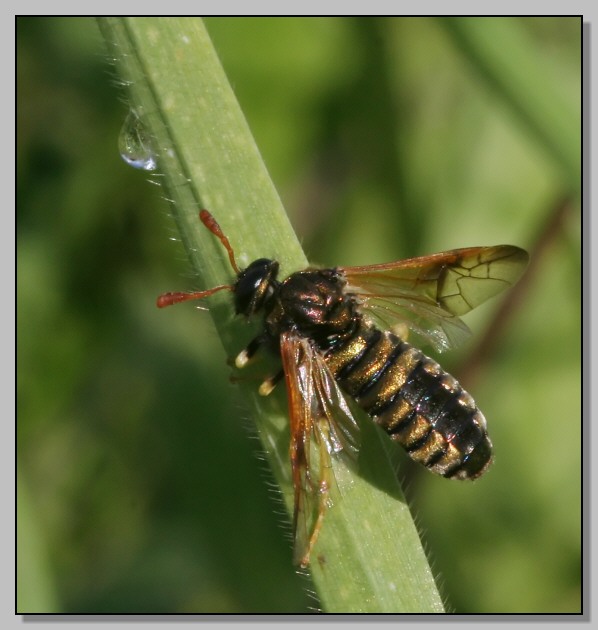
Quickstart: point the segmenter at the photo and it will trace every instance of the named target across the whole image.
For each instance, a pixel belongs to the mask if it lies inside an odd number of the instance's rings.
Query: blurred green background
[[[159,188],[119,159],[116,141],[127,111],[125,94],[112,69],[95,21],[87,18],[17,18],[17,334],[18,612],[302,612],[317,607],[307,579],[296,574],[291,564],[288,522],[265,468],[249,418],[228,379],[229,369],[207,313],[182,306],[162,313],[154,307],[159,292],[192,288],[194,281]],[[529,248],[535,262],[502,327],[489,334],[495,343],[478,346],[499,304],[499,299],[466,318],[474,332],[470,345],[440,358],[444,366],[463,379],[488,419],[497,459],[488,475],[473,485],[452,483],[402,464],[410,501],[449,610],[459,612],[579,612],[581,608],[581,372],[580,367],[581,243],[577,184],[535,133],[465,56],[446,20],[427,18],[211,18],[205,22],[264,158],[310,260],[326,265],[375,263],[464,246],[509,243]],[[506,20],[523,44],[524,62],[541,59],[540,72],[579,116],[581,20],[573,18],[524,18]]]

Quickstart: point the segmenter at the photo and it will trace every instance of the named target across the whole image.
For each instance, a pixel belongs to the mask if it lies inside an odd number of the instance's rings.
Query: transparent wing
[[[330,498],[329,494],[334,478],[331,455],[345,454],[354,459],[359,451],[359,428],[346,402],[326,364],[318,352],[314,350],[309,341],[290,332],[281,333],[280,345],[282,361],[288,395],[291,439],[290,454],[294,492],[293,533],[294,539],[294,561],[304,567],[308,565],[311,551],[317,539]]]
[[[347,291],[357,296],[363,311],[367,313],[380,325],[389,329],[398,324],[405,325],[418,337],[440,351],[456,346],[469,335],[469,330],[459,317],[517,282],[528,263],[528,253],[517,247],[505,245],[490,247],[479,247],[458,249],[432,255],[407,259],[392,263],[358,267],[342,267],[338,270],[347,279]]]

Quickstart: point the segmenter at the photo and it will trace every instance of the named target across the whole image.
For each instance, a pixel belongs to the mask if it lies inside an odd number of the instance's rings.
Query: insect
[[[470,332],[459,317],[519,280],[527,264],[528,255],[523,249],[507,245],[466,248],[384,264],[297,271],[282,281],[278,279],[279,263],[262,257],[243,269],[238,268],[232,247],[213,216],[206,210],[200,211],[200,221],[222,242],[236,276],[235,282],[203,291],[165,293],[158,298],[157,305],[163,307],[184,301],[202,299],[224,290],[232,293],[236,313],[248,317],[262,313],[263,329],[235,359],[235,367],[244,368],[261,347],[280,357],[282,369],[262,382],[258,392],[267,396],[281,379],[285,380],[290,416],[290,457],[294,499],[293,527],[295,563],[307,566],[327,509],[332,479],[331,455],[343,454],[355,460],[359,451],[359,426],[346,400],[351,399],[415,459],[436,474],[455,479],[475,479],[484,473],[492,461],[492,445],[487,433],[485,418],[468,393],[434,361],[406,340],[406,332],[392,332],[397,324],[421,343],[429,343],[439,352],[457,345]]]

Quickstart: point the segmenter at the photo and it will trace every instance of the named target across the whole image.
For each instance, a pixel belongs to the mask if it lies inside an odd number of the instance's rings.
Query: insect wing
[[[322,524],[325,511],[330,501],[330,488],[335,479],[330,455],[344,454],[355,459],[359,449],[359,428],[346,402],[324,360],[308,341],[291,332],[282,332],[280,342],[282,362],[285,375],[289,406],[291,443],[290,451],[294,497],[293,529],[295,562],[305,567],[309,564],[309,558]],[[312,449],[312,437],[318,450]]]
[[[458,345],[469,334],[469,330],[459,317],[515,283],[521,276],[528,262],[528,253],[517,247],[505,245],[490,247],[479,247],[458,249],[432,255],[407,259],[392,263],[358,267],[342,267],[338,270],[347,279],[347,291],[356,295],[359,299],[362,310],[367,313],[378,323],[387,328],[400,324],[408,326],[412,332],[441,351]]]

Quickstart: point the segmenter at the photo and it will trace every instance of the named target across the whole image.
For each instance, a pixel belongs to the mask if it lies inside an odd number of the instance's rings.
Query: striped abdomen
[[[492,447],[486,431],[486,421],[469,394],[465,392],[454,378],[441,369],[437,363],[392,333],[362,324],[352,336],[326,353],[325,360],[342,390],[351,397],[396,441],[404,447],[412,459],[421,463],[437,474],[460,479],[472,479],[482,474],[491,463]]]

